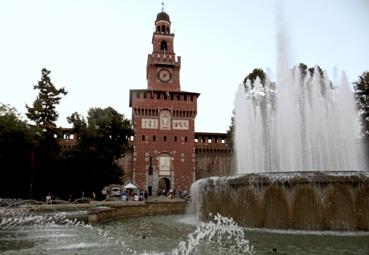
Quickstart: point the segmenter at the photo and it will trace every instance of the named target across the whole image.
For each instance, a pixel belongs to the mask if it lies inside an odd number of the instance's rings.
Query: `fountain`
[[[334,83],[329,80],[327,74],[316,67],[310,71],[297,66],[291,72],[283,71],[285,77],[276,80],[285,82],[277,85],[266,78],[263,84],[258,77],[253,83],[249,80],[238,89],[235,102],[235,147],[237,162],[238,175],[230,177],[215,177],[199,181],[193,185],[192,192],[198,202],[197,210],[205,219],[208,213],[218,213],[233,218],[239,223],[248,227],[288,229],[327,230],[369,230],[369,172],[363,170],[367,169],[363,145],[358,137],[359,127],[353,94],[343,73],[340,83]]]
[[[249,79],[240,85],[235,97],[234,136],[234,147],[237,171],[233,177],[212,177],[196,181],[191,188],[195,211],[201,215],[202,219],[207,219],[209,213],[218,213],[234,219],[240,224],[247,227],[277,229],[369,231],[369,174],[366,160],[368,155],[359,136],[358,116],[352,91],[344,72],[339,80],[335,71],[331,82],[327,73],[317,66],[309,69],[303,64],[291,68],[288,62],[288,46],[280,6],[277,6],[277,73],[275,82],[270,79],[271,75]]]
[[[151,216],[118,220],[92,225],[66,218],[64,214],[59,211],[46,214],[30,210],[30,205],[24,206],[24,201],[10,201],[11,205],[6,206],[6,201],[0,198],[0,254],[82,254],[165,255],[194,255],[198,254],[205,255],[227,254],[231,255],[246,254],[335,254],[340,252],[346,254],[367,254],[368,248],[367,237],[368,233],[347,233],[331,232],[327,235],[319,232],[292,232],[264,231],[242,228],[233,219],[218,215],[212,215],[210,221],[205,223],[199,221],[197,215],[175,215]]]
[[[238,174],[266,172],[313,171],[340,171],[344,170],[361,171],[366,169],[363,154],[363,147],[358,137],[359,127],[353,94],[349,87],[348,82],[343,72],[340,84],[336,84],[329,81],[327,73],[321,73],[320,67],[315,67],[312,76],[309,71],[297,65],[285,79],[289,83],[275,85],[267,79],[263,85],[258,78],[253,84],[249,80],[238,89],[235,102],[235,148],[237,160]]]

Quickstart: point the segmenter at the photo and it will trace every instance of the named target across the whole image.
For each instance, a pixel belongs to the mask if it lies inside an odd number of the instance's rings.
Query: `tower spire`
[[[162,7],[161,10],[162,8],[162,12],[164,12],[164,2],[161,3]]]

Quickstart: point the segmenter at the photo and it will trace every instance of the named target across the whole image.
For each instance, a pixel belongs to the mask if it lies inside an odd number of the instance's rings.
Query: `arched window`
[[[167,42],[165,41],[161,41],[160,49],[163,50],[167,50]]]

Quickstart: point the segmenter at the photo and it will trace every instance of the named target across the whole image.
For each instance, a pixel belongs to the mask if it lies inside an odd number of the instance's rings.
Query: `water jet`
[[[258,77],[255,81],[247,80],[237,91],[235,103],[235,147],[237,171],[236,176],[224,177],[216,177],[200,180],[193,184],[191,191],[197,212],[206,220],[208,213],[219,213],[228,217],[232,217],[239,223],[248,227],[282,229],[369,231],[369,174],[365,160],[367,156],[359,135],[359,127],[353,94],[343,72],[340,83],[334,83],[329,80],[327,74],[318,67],[308,70],[301,69],[299,65],[289,72],[283,72],[286,77],[277,80],[285,82],[277,85],[267,78],[263,83]]]

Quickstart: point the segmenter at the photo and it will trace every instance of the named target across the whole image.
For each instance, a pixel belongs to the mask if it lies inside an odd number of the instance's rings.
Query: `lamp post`
[[[152,196],[152,192],[153,178],[153,171],[152,162],[152,158],[151,155],[149,160],[148,175],[148,195],[151,196]]]

